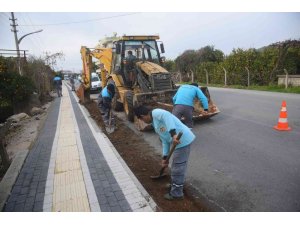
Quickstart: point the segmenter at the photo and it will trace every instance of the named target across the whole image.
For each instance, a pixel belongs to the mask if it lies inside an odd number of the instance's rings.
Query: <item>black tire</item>
[[[123,103],[125,113],[128,120],[128,121],[133,122],[134,122],[134,118],[133,105],[133,92],[131,91],[127,91],[125,95],[124,101],[124,105]]]
[[[123,104],[117,100],[117,96],[115,96],[112,101],[112,108],[116,111],[118,112],[123,111]]]

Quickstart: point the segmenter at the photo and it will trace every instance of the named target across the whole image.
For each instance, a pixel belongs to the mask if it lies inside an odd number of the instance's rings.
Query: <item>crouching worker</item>
[[[100,109],[101,113],[103,116],[103,120],[106,125],[108,126],[111,107],[112,100],[114,96],[115,92],[115,88],[113,84],[108,84],[100,93],[98,97],[98,106]]]
[[[168,200],[176,200],[183,199],[184,196],[183,191],[183,187],[185,180],[191,144],[194,140],[195,136],[189,128],[185,125],[175,116],[169,112],[165,110],[161,109],[157,109],[151,110],[144,106],[138,106],[134,108],[134,112],[137,117],[146,123],[151,123],[154,128],[156,133],[159,135],[162,142],[162,150],[163,154],[162,161],[162,167],[168,167],[168,163],[166,159],[169,153],[170,147],[173,142],[177,144],[176,148],[173,154],[173,158],[171,168],[171,184],[170,191],[163,197]],[[178,141],[176,140],[178,132],[183,132],[182,138]]]

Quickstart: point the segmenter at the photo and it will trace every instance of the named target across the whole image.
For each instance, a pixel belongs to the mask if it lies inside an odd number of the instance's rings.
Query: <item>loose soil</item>
[[[125,125],[120,119],[116,118],[116,128],[114,132],[110,134],[107,134],[100,112],[95,102],[91,101],[85,104],[85,106],[88,110],[91,116],[102,130],[109,138],[123,159],[139,181],[155,201],[158,206],[158,211],[171,212],[177,211],[184,212],[214,211],[210,207],[206,206],[205,203],[197,197],[192,187],[186,184],[184,190],[185,197],[184,200],[170,201],[164,199],[163,195],[168,192],[168,188],[165,187],[170,181],[170,177],[168,176],[160,180],[153,180],[149,177],[152,175],[159,175],[161,156],[156,153],[153,147],[148,144],[143,138],[139,136],[132,130]]]

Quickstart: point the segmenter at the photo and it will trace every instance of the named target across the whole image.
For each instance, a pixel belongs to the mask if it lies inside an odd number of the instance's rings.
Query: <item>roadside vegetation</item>
[[[293,87],[291,86],[287,88],[286,89],[284,85],[276,85],[262,86],[254,85],[247,87],[249,86],[235,85],[227,85],[226,88],[242,89],[249,90],[267,91],[272,92],[292,93],[300,94],[300,87]],[[225,86],[221,84],[209,84],[209,86],[214,87],[222,87],[224,88]],[[206,84],[204,83],[199,83],[200,86],[206,86]]]
[[[214,46],[206,46],[197,50],[187,50],[180,55],[174,60],[166,60],[165,65],[166,69],[172,72],[177,82],[188,82],[192,81],[204,84],[208,86],[218,85],[235,88],[245,88],[257,90],[275,91],[286,92],[299,93],[299,88],[290,87],[285,90],[281,87],[277,87],[278,81],[277,75],[300,75],[300,40],[286,40],[286,41],[275,43],[259,49],[252,48],[248,49],[240,49],[242,48],[233,49],[229,55],[225,55],[222,51],[214,48]]]
[[[63,57],[62,53],[51,54],[47,53],[44,58],[37,58],[32,56],[27,58],[21,58],[21,63],[22,75],[20,75],[16,57],[4,57],[0,56],[0,123],[5,121],[5,119],[13,114],[26,111],[29,106],[29,102],[32,95],[33,94],[37,95],[38,101],[43,102],[49,100],[50,96],[50,92],[52,89],[52,80],[55,74],[54,68],[57,59]]]

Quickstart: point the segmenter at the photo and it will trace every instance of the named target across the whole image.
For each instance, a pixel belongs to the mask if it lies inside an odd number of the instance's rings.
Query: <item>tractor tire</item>
[[[127,91],[125,95],[124,102],[123,104],[125,113],[128,120],[128,121],[133,122],[134,122],[134,118],[133,105],[133,92],[131,91]]]
[[[120,94],[115,94],[117,95],[113,98],[112,103],[112,107],[115,111],[119,112],[123,111],[123,105],[122,103],[118,101],[119,95]]]

